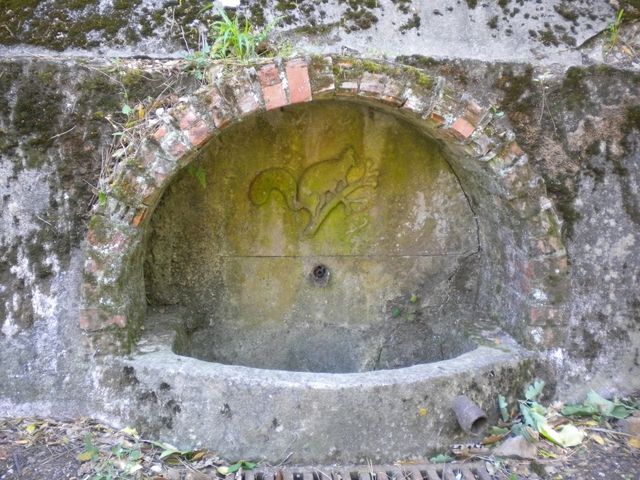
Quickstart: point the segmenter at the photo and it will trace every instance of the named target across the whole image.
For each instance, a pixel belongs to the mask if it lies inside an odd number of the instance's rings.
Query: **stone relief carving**
[[[256,207],[265,204],[273,191],[279,192],[284,198],[288,207],[293,211],[306,210],[310,218],[304,229],[304,235],[313,236],[332,211],[341,204],[345,207],[347,214],[364,211],[370,204],[377,181],[379,172],[371,160],[358,159],[353,148],[348,146],[339,156],[317,162],[307,167],[300,175],[297,180],[293,173],[282,167],[269,168],[258,173],[251,183],[249,190],[249,199]]]

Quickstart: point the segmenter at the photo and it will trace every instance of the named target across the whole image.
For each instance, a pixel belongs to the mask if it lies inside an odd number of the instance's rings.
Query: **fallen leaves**
[[[640,449],[640,438],[636,437],[632,437],[628,439],[627,444],[629,446],[636,449]]]

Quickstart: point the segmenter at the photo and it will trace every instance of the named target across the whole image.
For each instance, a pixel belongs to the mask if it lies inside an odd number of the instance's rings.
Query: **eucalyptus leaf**
[[[498,404],[500,411],[502,420],[505,422],[509,421],[508,405],[504,396],[499,394],[498,399]]]
[[[540,395],[545,385],[545,382],[541,380],[535,380],[534,383],[529,385],[525,391],[524,395],[526,399],[531,401],[536,400]]]
[[[454,460],[451,456],[444,454],[439,454],[435,456],[431,458],[430,457],[430,462],[433,463],[445,463],[450,462]]]

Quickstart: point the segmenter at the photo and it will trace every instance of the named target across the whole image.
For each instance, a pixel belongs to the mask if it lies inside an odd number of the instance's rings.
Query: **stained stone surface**
[[[466,322],[444,306],[450,287],[448,281],[465,257],[477,249],[477,231],[468,202],[454,174],[433,142],[389,115],[354,103],[322,102],[259,115],[225,132],[171,185],[153,216],[145,266],[147,295],[154,305],[170,305],[188,328],[181,352],[208,360],[277,369],[344,372],[403,366],[446,358],[459,354],[470,346],[451,325],[462,326]]]

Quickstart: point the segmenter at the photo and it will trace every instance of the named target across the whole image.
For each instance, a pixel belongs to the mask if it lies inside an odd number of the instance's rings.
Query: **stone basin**
[[[134,376],[139,391],[156,392],[153,415],[158,416],[158,404],[171,406],[167,429],[163,433],[164,440],[186,448],[202,446],[221,452],[230,459],[246,458],[263,460],[276,464],[288,457],[289,462],[308,464],[390,462],[400,459],[426,459],[445,444],[469,440],[457,425],[452,407],[453,399],[460,393],[471,395],[488,414],[489,421],[497,421],[496,395],[521,394],[513,390],[531,378],[537,366],[533,355],[519,347],[507,336],[495,332],[475,341],[484,344],[454,358],[402,368],[345,374],[282,371],[221,364],[178,355],[171,350],[175,335],[166,331],[162,334],[147,332],[132,358],[119,360]]]
[[[116,358],[145,408],[129,413],[135,424],[156,429],[154,434],[179,446],[213,448],[227,457],[310,463],[390,462],[400,459],[423,459],[443,445],[464,439],[451,407],[456,395],[467,394],[495,420],[497,394],[519,396],[517,389],[534,375],[535,358],[483,315],[477,299],[481,282],[490,280],[491,270],[484,268],[478,223],[468,197],[440,145],[414,126],[378,108],[355,102],[321,101],[258,113],[224,130],[166,187],[145,231],[144,272],[147,305],[144,334],[130,358]]]

